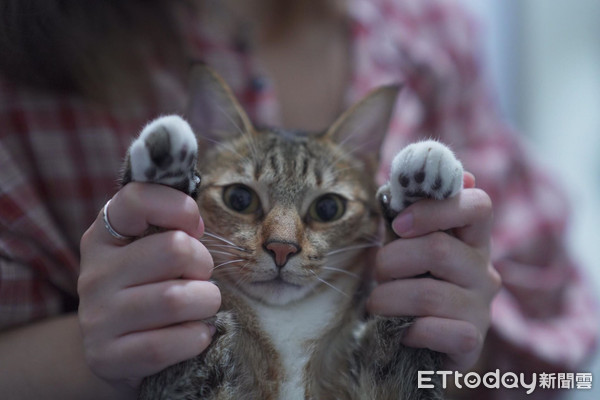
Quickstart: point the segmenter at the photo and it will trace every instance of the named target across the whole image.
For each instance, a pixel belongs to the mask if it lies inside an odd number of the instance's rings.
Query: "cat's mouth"
[[[259,286],[264,286],[272,288],[300,288],[301,286],[297,284],[293,283],[287,281],[279,275],[272,279],[257,281],[252,282],[252,285]]]
[[[252,281],[239,285],[239,288],[247,295],[268,305],[283,306],[300,299],[304,297],[310,289],[306,286],[291,282],[280,276],[277,276],[270,279]]]

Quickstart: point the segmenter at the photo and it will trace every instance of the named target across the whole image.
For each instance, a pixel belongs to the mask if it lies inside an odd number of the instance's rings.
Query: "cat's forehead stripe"
[[[272,133],[283,139],[288,141],[301,142],[305,142],[312,136],[316,136],[319,134],[298,130],[283,129],[277,128],[273,128],[268,130],[268,132]]]
[[[251,186],[255,183],[261,185],[273,196],[291,204],[302,198],[308,193],[333,191],[350,199],[362,198],[353,188],[357,178],[353,172],[352,161],[349,165],[348,153],[335,144],[316,134],[303,134],[292,131],[261,131],[251,138],[246,137],[235,142],[230,149],[230,160],[234,167],[231,171],[234,176],[229,175],[229,181],[245,183]],[[348,187],[349,180],[355,182]]]
[[[289,140],[289,137],[284,137],[277,135],[271,135],[268,139],[263,141],[259,141],[258,154],[253,160],[257,170],[261,170],[264,168],[269,168],[273,171],[282,172],[294,172],[298,165],[303,165],[303,171],[308,170],[307,158],[308,154],[307,143],[303,140]],[[292,168],[292,170],[287,169]]]

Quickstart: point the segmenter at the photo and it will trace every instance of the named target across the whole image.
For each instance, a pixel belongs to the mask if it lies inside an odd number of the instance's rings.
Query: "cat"
[[[340,116],[328,130],[318,133],[254,127],[223,80],[205,65],[193,68],[187,119],[174,115],[157,118],[145,127],[128,151],[121,180],[122,186],[131,181],[162,183],[176,188],[196,198],[206,229],[202,240],[214,259],[213,279],[222,292],[222,306],[215,318],[205,321],[217,327],[212,343],[201,355],[168,368],[142,381],[139,400],[171,399],[281,399],[442,399],[441,382],[433,380],[434,389],[417,389],[417,370],[438,370],[442,355],[430,350],[405,347],[399,342],[404,330],[412,323],[412,317],[390,318],[368,315],[364,306],[373,284],[369,273],[372,266],[372,248],[380,245],[381,213],[390,221],[403,207],[422,198],[447,198],[462,189],[462,166],[447,147],[434,141],[416,143],[399,153],[393,163],[390,182],[377,190],[375,179],[379,152],[399,90],[398,84],[378,88]]]

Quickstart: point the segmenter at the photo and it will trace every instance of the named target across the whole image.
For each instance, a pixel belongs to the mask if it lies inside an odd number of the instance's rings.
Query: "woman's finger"
[[[425,317],[421,318],[417,318],[414,322],[407,330],[402,339],[403,344],[410,347],[421,348],[428,348],[438,352],[445,353],[448,357],[445,368],[457,370],[465,370],[475,363],[480,353],[483,344],[484,334],[473,324],[465,321],[434,317]]]
[[[410,278],[426,273],[430,273],[438,278],[466,288],[477,287],[486,279],[486,268],[476,268],[480,265],[485,265],[486,259],[476,251],[455,237],[443,232],[435,232],[427,235],[413,238],[395,240],[378,250],[375,269],[375,275],[378,281],[383,282],[396,279]]]
[[[475,187],[475,183],[476,183],[475,177],[472,173],[468,172],[464,172],[463,179],[463,188],[466,189],[470,189]]]
[[[206,349],[210,343],[215,329],[200,321],[194,321],[171,326],[162,329],[136,332],[118,338],[106,347],[86,347],[91,350],[85,354],[89,364],[96,373],[106,379],[120,379],[124,376],[142,378],[157,373],[167,367],[196,356]],[[120,368],[115,368],[116,364]]]
[[[119,263],[115,263],[114,268],[120,271],[106,271],[113,281],[121,287],[125,287],[145,284],[180,278],[185,279],[208,280],[212,274],[213,266],[213,259],[204,245],[196,239],[181,231],[168,231],[145,237],[132,243],[127,249],[121,248],[116,256],[121,257]]]
[[[205,281],[173,280],[125,289],[119,292],[109,301],[113,302],[113,312],[107,316],[106,325],[119,330],[114,334],[121,335],[135,331],[157,329],[187,321],[202,320],[213,316],[218,312],[221,302],[220,290],[212,283]]]
[[[203,233],[203,224],[196,202],[184,193],[163,185],[132,182],[124,187],[114,196],[106,210],[109,223],[112,228],[121,235],[129,237],[137,237],[141,235],[151,226],[155,226],[169,230],[181,230],[198,239]],[[129,243],[113,237],[105,227],[102,209],[92,228],[101,242],[113,245],[124,245]]]
[[[418,237],[432,232],[452,230],[457,237],[469,245],[485,249],[489,248],[489,240],[492,223],[492,206],[490,198],[484,191],[477,189],[464,189],[455,196],[445,200],[422,200],[410,206],[405,210],[393,221],[392,226],[395,232],[402,238]]]
[[[88,299],[105,296],[108,289],[115,290],[173,279],[208,280],[212,273],[213,261],[208,251],[202,243],[181,231],[168,231],[145,237],[134,242],[127,246],[107,249],[100,249],[96,246],[93,251],[82,252],[82,269],[78,282],[79,292],[85,292]],[[88,265],[94,265],[96,268],[89,268]]]
[[[396,280],[378,285],[369,296],[367,307],[370,313],[385,316],[433,316],[454,319],[462,319],[467,318],[475,322],[481,320],[481,313],[476,306],[481,302],[474,293],[447,282],[430,278]]]

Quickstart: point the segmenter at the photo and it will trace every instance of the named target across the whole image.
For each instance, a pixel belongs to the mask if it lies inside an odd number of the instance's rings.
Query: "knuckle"
[[[443,302],[442,296],[439,291],[437,286],[433,279],[427,278],[423,278],[419,286],[421,287],[416,292],[415,296],[416,306],[420,316],[432,316],[438,313],[440,306]]]
[[[169,233],[169,239],[166,244],[167,246],[166,250],[167,256],[172,262],[181,265],[190,262],[194,255],[194,249],[191,238],[185,233],[181,231],[173,231]]]
[[[85,347],[84,350],[84,359],[90,370],[100,377],[109,378],[113,369],[114,369],[109,355],[109,348],[102,346],[96,344],[92,345],[84,342]]]
[[[180,319],[184,312],[190,304],[191,299],[184,287],[176,286],[171,286],[162,293],[161,303],[164,308],[165,312],[169,315],[174,319]]]
[[[450,238],[446,233],[442,232],[434,232],[429,235],[429,241],[428,245],[429,249],[429,256],[432,262],[436,263],[436,264],[445,262],[448,258],[450,254],[451,250],[451,244],[449,240]]]
[[[80,245],[81,253],[84,253],[91,247],[93,243],[92,236],[92,231],[93,225],[92,225],[84,232],[80,240]]]
[[[472,189],[471,194],[473,196],[472,207],[473,211],[475,215],[481,218],[486,218],[491,216],[493,208],[493,204],[491,199],[489,195],[484,191],[480,189]]]
[[[196,328],[198,332],[197,336],[198,344],[197,348],[201,351],[205,350],[212,342],[212,337],[209,330],[209,325],[203,322],[199,322]],[[228,329],[222,327],[220,329]]]
[[[178,344],[174,343],[170,345],[163,340],[153,339],[154,340],[148,340],[144,349],[141,362],[152,368],[163,367],[167,366],[173,363],[173,351]]]
[[[79,276],[77,282],[77,291],[80,299],[86,299],[94,294],[99,292],[106,278],[103,277],[103,271],[101,271],[101,268],[91,268],[83,272]]]
[[[456,289],[449,292],[448,293],[444,303],[446,307],[455,310],[462,310],[463,313],[473,312],[478,309],[479,303],[481,300],[474,294],[470,292],[460,289]]]
[[[491,263],[488,268],[490,279],[492,283],[492,287],[493,293],[494,295],[499,292],[499,291],[502,286],[502,279],[500,274],[499,273]]]
[[[194,199],[188,196],[186,196],[182,208],[183,213],[192,220],[194,220],[199,217],[200,213],[199,210],[198,205]]]
[[[110,210],[111,215],[116,215],[121,210],[132,210],[139,209],[145,202],[145,198],[143,193],[144,185],[135,182],[131,182],[118,191],[113,198],[110,205]],[[111,217],[111,223],[114,222]]]
[[[218,287],[214,284],[206,285],[207,295],[207,299],[205,305],[207,311],[212,314],[216,314],[219,310],[221,306],[222,300],[221,293]]]
[[[88,366],[89,366],[91,370],[101,375],[101,373],[104,369],[105,363],[104,352],[98,351],[94,348],[86,348],[84,352],[84,357]]]
[[[172,286],[163,292],[161,298],[162,305],[164,312],[170,316],[174,320],[179,321],[183,321],[195,318],[203,318],[217,313],[221,305],[221,294],[219,290],[215,285],[202,282],[197,282],[192,284]]]
[[[199,242],[194,242],[194,240],[192,245],[196,248],[196,259],[194,265],[200,273],[200,279],[208,279],[212,274],[213,269],[214,265],[214,261],[208,250],[204,245]]]
[[[470,353],[478,349],[482,345],[483,341],[482,335],[476,327],[472,324],[468,323],[460,330],[458,338],[458,348],[460,352],[465,354]]]
[[[91,292],[95,286],[95,279],[92,278],[90,273],[81,273],[78,278],[77,283],[77,291],[80,298],[85,297],[86,294]]]
[[[104,264],[101,264],[97,262],[91,263],[82,260],[81,265],[81,271],[77,280],[77,290],[79,297],[84,299],[107,289],[111,285],[111,281],[115,279],[111,274],[111,268],[108,264],[110,260],[103,260]]]
[[[99,325],[97,315],[89,310],[87,306],[81,305],[78,312],[78,321],[84,336],[88,336],[86,334],[91,331],[94,327]]]
[[[377,251],[375,258],[375,271],[378,277],[382,278],[386,277],[389,273],[389,264],[388,260],[389,258],[388,254],[391,252],[389,250],[390,246],[389,244],[381,248]]]
[[[131,182],[122,188],[121,188],[117,195],[124,204],[131,205],[139,204],[145,197],[145,185],[141,183],[137,182]]]
[[[90,339],[98,336],[99,332],[103,332],[108,323],[109,317],[103,306],[100,306],[96,303],[91,303],[82,299],[78,312],[78,322],[85,339]]]

